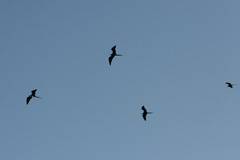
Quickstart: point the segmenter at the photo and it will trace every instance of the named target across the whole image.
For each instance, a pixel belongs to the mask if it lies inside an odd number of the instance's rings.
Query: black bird
[[[112,53],[108,59],[109,61],[109,65],[111,65],[112,61],[115,56],[123,56],[121,55],[116,53],[116,45],[111,48],[112,52]]]
[[[141,108],[143,111],[142,115],[144,120],[146,121],[147,115],[147,114],[151,114],[153,112],[148,112],[144,106],[141,107]]]
[[[36,97],[36,93],[37,89],[35,89],[31,91],[31,95],[28,96],[26,100],[26,104],[28,104],[33,97],[37,98],[41,98],[37,96]]]
[[[236,85],[229,82],[225,82],[226,85],[227,83],[227,87],[232,88],[234,87],[232,86]]]

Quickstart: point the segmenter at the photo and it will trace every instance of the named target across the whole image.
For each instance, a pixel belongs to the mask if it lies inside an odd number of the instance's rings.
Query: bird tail
[[[120,54],[116,54],[116,56],[123,56]]]
[[[42,97],[36,96],[33,97],[37,98],[42,99]]]
[[[152,114],[154,112],[147,112],[148,114]]]

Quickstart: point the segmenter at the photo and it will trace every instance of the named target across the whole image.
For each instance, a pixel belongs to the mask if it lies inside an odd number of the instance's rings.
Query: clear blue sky
[[[0,160],[137,160],[239,160],[240,138],[239,116],[240,108],[240,85],[233,89],[226,88],[224,81],[230,81],[240,84],[240,47],[239,43],[240,31],[239,11],[240,2],[236,0],[120,0],[104,0],[98,1],[82,0],[0,0],[0,7],[0,119]],[[44,99],[31,101],[30,105],[25,106],[25,99],[33,88],[39,89],[38,94]],[[110,67],[107,61],[112,45],[117,45],[117,51],[124,56],[115,59]],[[141,105],[145,105],[149,110],[154,112],[145,123],[141,117]]]

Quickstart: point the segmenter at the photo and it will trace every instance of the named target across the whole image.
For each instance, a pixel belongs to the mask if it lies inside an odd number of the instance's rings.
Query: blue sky
[[[239,160],[240,139],[239,118],[240,89],[237,85],[235,89],[226,88],[224,82],[229,81],[240,84],[239,68],[240,48],[238,43],[240,35],[239,10],[240,1],[232,0],[182,0],[116,1],[104,0],[100,1],[70,0],[44,0],[40,1],[34,0],[1,0],[0,5],[0,75],[0,98],[0,159],[9,160],[67,160],[71,159],[100,160],[120,160],[124,159],[153,160],[203,160],[222,160]],[[108,65],[107,59],[113,45],[117,45],[117,51],[125,56],[115,58],[112,67]],[[37,88],[42,100],[35,99],[26,107],[25,100],[33,88]],[[145,105],[149,110],[154,112],[145,123],[141,117],[141,105]]]

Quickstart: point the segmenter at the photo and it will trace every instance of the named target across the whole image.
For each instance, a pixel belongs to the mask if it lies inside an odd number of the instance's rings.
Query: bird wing
[[[112,52],[112,53],[116,54],[116,45],[111,48]]]
[[[114,57],[115,56],[111,54],[109,58],[108,57],[109,65],[111,65],[111,63]]]
[[[38,89],[35,89],[31,91],[33,96],[34,95],[35,95],[37,90]]]
[[[26,104],[28,104],[30,101],[32,97],[32,95],[28,96],[26,100]]]
[[[145,112],[147,112],[146,108],[143,106],[140,108]]]
[[[142,115],[144,120],[146,121],[146,118],[147,114],[144,114]]]
[[[117,50],[116,49],[116,45],[115,45],[110,49],[113,51]]]
[[[228,87],[233,88],[233,84],[229,82],[225,82],[226,85],[227,83]]]

